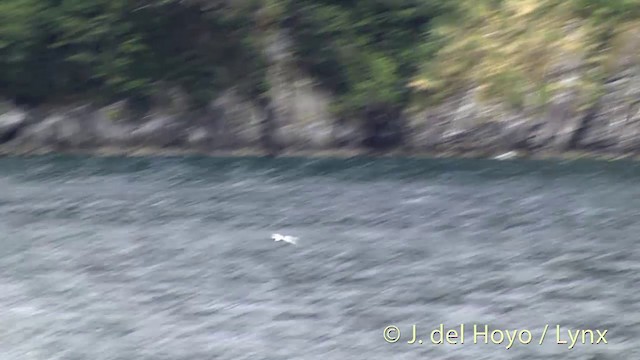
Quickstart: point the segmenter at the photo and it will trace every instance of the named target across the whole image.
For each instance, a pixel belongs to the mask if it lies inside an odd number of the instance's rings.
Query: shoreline
[[[0,157],[22,157],[52,155],[82,155],[100,157],[164,157],[197,156],[216,158],[224,157],[235,158],[249,157],[286,158],[348,159],[354,157],[383,158],[424,159],[467,159],[505,161],[529,160],[538,161],[542,160],[569,161],[578,160],[609,161],[640,161],[640,154],[617,154],[582,151],[552,152],[540,152],[526,153],[513,150],[501,153],[514,153],[513,157],[505,159],[495,159],[500,153],[495,153],[488,156],[486,151],[419,151],[400,149],[381,151],[373,151],[365,148],[347,149],[301,150],[290,149],[274,154],[259,148],[243,148],[224,150],[206,150],[171,147],[164,148],[147,146],[143,147],[101,147],[77,149],[71,148],[66,149],[47,147],[8,146],[0,145]]]

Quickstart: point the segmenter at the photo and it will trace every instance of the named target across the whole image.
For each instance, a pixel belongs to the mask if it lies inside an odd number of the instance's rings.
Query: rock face
[[[16,107],[9,103],[0,104],[0,109],[4,110],[0,114],[0,143],[9,141],[13,139],[17,136],[19,131],[25,124],[27,120],[27,113],[23,110]]]
[[[200,125],[192,135],[199,133],[206,138],[209,139],[208,147],[222,149],[244,148],[259,147],[262,134],[262,123],[266,115],[254,104],[238,95],[234,89],[230,89],[212,102],[209,106],[208,112],[201,118]],[[205,131],[208,135],[204,136]]]
[[[640,62],[634,50],[640,45],[640,36],[632,36],[628,48],[622,52],[616,70],[606,83],[599,99],[588,106],[577,85],[583,68],[582,59],[570,59],[559,65],[551,80],[560,87],[544,105],[527,102],[517,110],[500,102],[480,101],[476,87],[462,90],[439,105],[424,109],[399,109],[394,116],[373,106],[366,112],[367,121],[360,123],[335,117],[330,110],[332,96],[294,65],[288,36],[282,32],[272,34],[269,44],[265,50],[270,64],[268,75],[271,87],[268,99],[245,99],[234,89],[228,89],[202,109],[192,110],[186,104],[186,96],[177,89],[168,89],[145,111],[135,111],[129,102],[123,101],[101,107],[90,104],[77,104],[29,109],[19,107],[7,102],[0,103],[0,145],[40,150],[89,150],[106,147],[126,150],[143,148],[188,150],[200,152],[251,149],[274,153],[303,150],[310,151],[375,148],[380,150],[403,149],[414,152],[474,153],[487,156],[514,151],[527,153],[581,151],[605,154],[640,154]]]
[[[579,149],[578,138],[584,133],[585,119],[590,113],[580,107],[586,101],[577,89],[578,75],[582,64],[580,60],[575,60],[560,65],[561,69],[549,80],[558,85],[559,89],[544,105],[537,105],[532,101],[527,101],[517,110],[502,103],[479,100],[479,88],[473,88],[452,97],[441,104],[422,111],[409,112],[410,134],[410,142],[413,149],[437,151],[494,153],[512,150],[519,150],[531,153],[540,152],[551,152],[558,153]]]
[[[585,127],[584,132],[579,142],[579,147],[594,151],[609,151],[623,153],[636,153],[640,151],[640,115],[639,111],[640,99],[640,68],[628,69],[628,73],[618,78],[611,79],[605,86],[606,90],[590,117],[585,119]]]
[[[604,94],[599,100],[591,113],[584,120],[584,127],[579,140],[579,147],[595,151],[608,151],[622,153],[638,153],[640,149],[640,60],[637,49],[640,44],[640,30],[637,29],[628,34],[625,45],[619,52],[617,60],[616,69],[606,82],[604,88]]]
[[[357,141],[355,133],[344,123],[332,116],[330,109],[332,99],[329,93],[320,88],[316,81],[300,72],[293,63],[292,46],[289,36],[284,32],[271,33],[266,52],[267,57],[270,62],[268,77],[271,85],[270,94],[275,112],[276,122],[275,139],[282,146],[293,149],[309,149],[314,150],[331,148],[343,144],[347,145]]]

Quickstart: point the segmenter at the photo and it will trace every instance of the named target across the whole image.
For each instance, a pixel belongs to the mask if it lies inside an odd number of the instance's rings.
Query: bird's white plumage
[[[296,245],[297,243],[298,238],[296,237],[286,235],[276,234],[272,234],[271,238],[275,241],[277,242],[279,241],[283,241],[291,244]]]

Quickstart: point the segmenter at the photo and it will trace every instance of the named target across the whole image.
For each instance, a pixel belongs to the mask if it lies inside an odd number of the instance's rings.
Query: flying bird
[[[296,237],[286,235],[276,234],[272,234],[271,238],[276,242],[281,241],[295,245],[297,244],[297,242],[298,238]]]

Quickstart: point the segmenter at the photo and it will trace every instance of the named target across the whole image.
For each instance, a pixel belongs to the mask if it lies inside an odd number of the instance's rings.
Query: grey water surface
[[[629,163],[379,159],[323,160],[296,159],[110,158],[48,156],[0,159],[0,359],[142,360],[345,359],[564,359],[640,359],[640,165]],[[516,343],[473,343],[473,325],[533,335],[529,344]],[[569,340],[566,330],[594,330],[606,331],[606,344],[558,344],[557,324],[561,326],[560,340]],[[465,325],[465,344],[433,344],[428,334],[443,322],[445,331]],[[273,231],[301,237],[297,246],[271,241]],[[387,343],[382,331],[390,325],[400,328],[400,341]],[[413,323],[423,343],[410,344]],[[545,325],[550,325],[544,341],[538,344]]]

